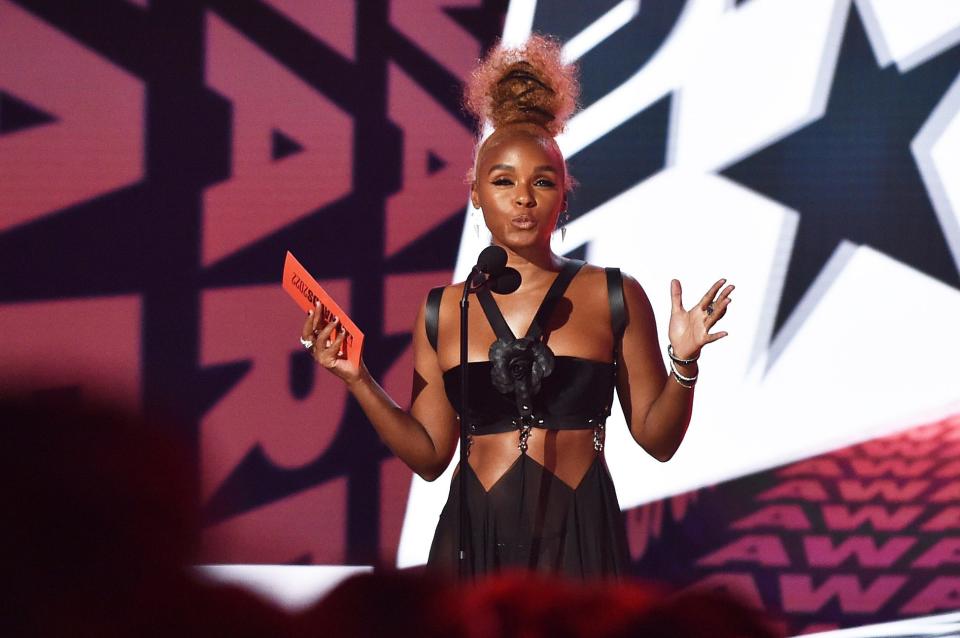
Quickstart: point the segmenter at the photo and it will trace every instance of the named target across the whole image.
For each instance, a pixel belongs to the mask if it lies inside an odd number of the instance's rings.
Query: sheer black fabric
[[[598,456],[575,488],[571,488],[527,455],[519,455],[507,472],[486,492],[470,465],[466,466],[467,513],[466,556],[466,574],[474,576],[510,567],[560,573],[575,578],[615,578],[625,574],[629,559],[625,528],[612,481],[602,456]],[[440,517],[427,564],[432,568],[455,575],[458,571],[457,550],[458,541],[459,481],[455,479]]]

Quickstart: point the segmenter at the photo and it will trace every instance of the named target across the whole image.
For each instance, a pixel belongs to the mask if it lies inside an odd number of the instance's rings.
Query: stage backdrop
[[[291,249],[367,332],[366,364],[397,401],[408,403],[411,379],[410,327],[428,289],[462,275],[489,236],[474,237],[463,180],[473,145],[470,123],[458,106],[463,77],[496,36],[519,43],[533,30],[555,34],[583,75],[582,109],[560,141],[579,185],[571,201],[572,222],[557,251],[625,269],[646,287],[665,346],[670,278],[680,278],[689,306],[720,276],[738,286],[723,327],[731,336],[705,349],[689,435],[673,461],[657,464],[631,442],[619,412],[609,421],[608,458],[627,519],[637,574],[667,578],[679,586],[733,587],[754,604],[784,614],[791,630],[858,624],[960,608],[960,445],[957,320],[960,303],[960,3],[944,0],[599,0],[590,2],[462,0],[326,1],[0,0],[0,371],[3,381],[74,392],[103,392],[170,415],[196,454],[205,519],[205,562],[423,563],[449,477],[424,484],[390,456],[339,382],[315,369],[296,341],[302,315],[278,287],[283,254]]]

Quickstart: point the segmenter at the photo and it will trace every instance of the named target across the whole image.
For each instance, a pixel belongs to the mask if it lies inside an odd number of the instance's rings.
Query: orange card
[[[364,335],[342,309],[316,281],[288,250],[284,263],[282,287],[305,312],[311,310],[320,311],[322,322],[330,322],[334,316],[339,318],[340,326],[331,333],[330,339],[336,339],[338,332],[342,327],[345,333],[343,344],[344,356],[359,367],[364,339]],[[316,306],[316,301],[320,301],[320,307]]]

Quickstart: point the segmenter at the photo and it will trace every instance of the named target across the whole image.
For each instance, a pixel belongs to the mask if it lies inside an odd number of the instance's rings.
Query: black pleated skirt
[[[560,574],[579,579],[618,578],[626,575],[629,559],[625,527],[612,480],[603,458],[598,455],[575,489],[570,487],[526,454],[522,454],[487,492],[468,463],[465,470],[467,501],[467,531],[465,541],[466,575],[475,576],[505,569],[525,569]],[[451,484],[449,496],[440,516],[428,559],[428,569],[454,574],[458,573],[457,551],[459,538],[458,525],[460,494],[459,476],[455,476]]]

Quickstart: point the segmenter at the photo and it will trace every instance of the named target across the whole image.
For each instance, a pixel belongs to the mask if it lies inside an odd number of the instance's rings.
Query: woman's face
[[[475,180],[471,188],[471,199],[474,206],[482,209],[486,224],[497,244],[510,248],[519,249],[539,244],[549,245],[551,232],[555,229],[558,216],[565,203],[564,174],[563,161],[555,144],[538,135],[525,132],[514,133],[497,140],[488,140],[478,160]]]

